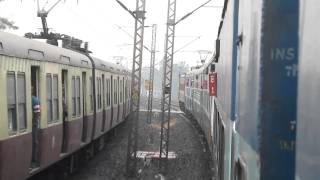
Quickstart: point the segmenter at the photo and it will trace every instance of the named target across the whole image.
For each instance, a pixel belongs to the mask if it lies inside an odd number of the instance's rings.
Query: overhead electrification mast
[[[150,80],[149,84],[148,101],[148,113],[147,122],[150,123],[151,123],[152,109],[153,91],[154,72],[155,61],[156,43],[156,34],[157,26],[158,25],[154,24],[152,26],[152,34],[151,51],[150,69],[150,75],[149,80]]]
[[[161,126],[160,149],[160,156],[159,154],[160,162],[160,170],[165,171],[168,157],[169,132],[170,127],[169,122],[170,124],[170,116],[171,96],[172,74],[173,59],[174,47],[175,25],[176,11],[176,0],[168,0],[167,21],[166,37],[165,46],[165,52],[163,64],[163,74],[162,91],[161,112],[162,110],[161,117]]]
[[[141,77],[142,62],[143,48],[144,48],[143,43],[144,31],[145,9],[145,0],[136,0],[136,11],[132,11],[128,9],[125,5],[118,0],[116,0],[120,5],[122,7],[132,15],[135,19],[134,45],[133,56],[133,61],[131,81],[131,103],[130,105],[131,113],[129,118],[130,130],[128,137],[127,156],[127,167],[126,171],[128,176],[134,176],[136,173],[137,162],[136,155],[137,157],[138,135],[138,126],[140,99]]]
[[[165,171],[167,166],[168,154],[170,122],[171,95],[172,81],[173,60],[174,50],[175,24],[176,26],[180,22],[188,17],[196,11],[210,2],[211,0],[207,1],[203,4],[187,14],[177,21],[175,21],[176,15],[176,0],[168,0],[167,21],[166,37],[165,46],[165,52],[163,64],[163,78],[162,87],[161,118],[161,126],[160,149],[160,156],[159,154],[160,162],[160,170]]]

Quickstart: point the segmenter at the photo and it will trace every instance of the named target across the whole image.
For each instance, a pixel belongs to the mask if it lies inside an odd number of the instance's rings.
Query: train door
[[[114,84],[113,80],[113,76],[111,74],[111,83],[110,92],[110,96],[111,104],[110,102],[111,110],[111,115],[110,126],[108,127],[112,128],[113,119],[114,113],[113,105],[114,101],[114,97],[113,95],[114,87],[113,89]]]
[[[101,132],[104,132],[105,128],[106,116],[106,110],[105,99],[106,97],[105,92],[106,94],[105,90],[106,92],[105,83],[105,77],[103,73],[102,76],[102,103],[103,113],[103,117],[101,129]]]
[[[40,155],[39,150],[40,150],[39,139],[40,116],[39,115],[40,107],[36,107],[37,105],[35,104],[40,104],[39,100],[40,102],[39,94],[40,96],[39,89],[39,74],[40,68],[37,66],[31,66],[31,83],[32,103],[32,129],[32,154],[31,167],[34,168],[39,167],[40,163],[40,158],[39,160]]]
[[[62,70],[62,104],[63,110],[62,127],[62,136],[63,134],[62,142],[61,153],[65,153],[67,150],[67,144],[66,140],[67,136],[66,137],[67,131],[66,122],[68,118],[68,108],[67,110],[68,105],[67,101],[68,97],[68,71],[66,70]]]
[[[87,95],[87,90],[86,86],[87,88],[86,76],[86,72],[82,72],[82,96],[83,102],[82,107],[83,105],[82,110],[83,119],[82,136],[82,142],[86,142],[87,136],[87,127],[88,129],[87,120],[87,107],[86,109],[87,102],[86,93]],[[93,79],[91,77],[91,87],[93,89],[92,84]],[[93,92],[92,90],[91,88],[91,90],[91,96]]]

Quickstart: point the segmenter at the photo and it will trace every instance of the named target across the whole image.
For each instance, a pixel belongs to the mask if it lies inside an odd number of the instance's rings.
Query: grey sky
[[[117,25],[121,26],[124,30],[133,35],[134,19],[117,4],[115,0],[90,0],[79,0],[79,5],[76,0],[67,0],[54,8],[47,18],[49,28],[56,32],[71,35],[89,42],[89,47],[94,56],[109,61],[114,61],[114,56],[123,56],[127,59],[128,63],[124,61],[123,64],[128,64],[131,66],[133,39],[127,35],[124,31],[118,28]],[[206,7],[201,9],[185,20],[180,23],[176,28],[176,39],[175,48],[176,50],[193,40],[198,36],[202,36],[197,40],[188,46],[175,55],[174,59],[175,63],[185,61],[187,64],[194,65],[200,60],[199,55],[196,51],[201,50],[213,50],[221,15],[222,8],[212,8]],[[14,21],[19,28],[18,30],[5,30],[15,34],[22,35],[27,32],[36,32],[41,26],[40,18],[36,17],[37,8],[36,1],[32,0],[7,0],[0,3],[0,16],[9,18]],[[163,56],[164,41],[167,6],[167,0],[146,0],[146,12],[147,10],[145,25],[158,24],[157,39],[157,47],[156,62],[160,60]],[[177,0],[177,20],[207,0]],[[145,39],[144,44],[149,48],[151,41],[151,28],[145,28]],[[135,0],[122,0],[131,10],[135,10]],[[150,56],[149,52],[144,50],[144,58],[143,65],[148,67]],[[224,0],[214,0],[207,5],[210,6],[222,6]],[[47,9],[57,0],[40,0],[41,7],[48,1]]]

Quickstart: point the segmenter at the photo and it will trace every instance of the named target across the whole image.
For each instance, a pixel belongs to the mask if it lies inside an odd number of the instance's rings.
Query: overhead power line
[[[135,38],[128,32],[123,28],[120,26],[116,24],[113,24],[116,26],[126,34],[133,39]],[[145,49],[149,52],[151,53],[151,50],[147,47],[144,45],[143,44],[144,49]]]
[[[177,24],[191,15],[195,12],[202,7],[203,7],[208,4],[208,3],[212,1],[213,0],[208,0],[208,1],[204,3],[192,11],[188,13],[180,19],[177,21],[176,21],[175,25],[177,25]]]

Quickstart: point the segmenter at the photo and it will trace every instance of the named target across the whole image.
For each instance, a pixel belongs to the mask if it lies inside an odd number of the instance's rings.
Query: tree
[[[0,30],[9,29],[7,28],[12,29],[18,29],[18,27],[14,25],[14,22],[7,19],[8,18],[0,17]],[[0,3],[3,1],[5,0],[0,0]]]

